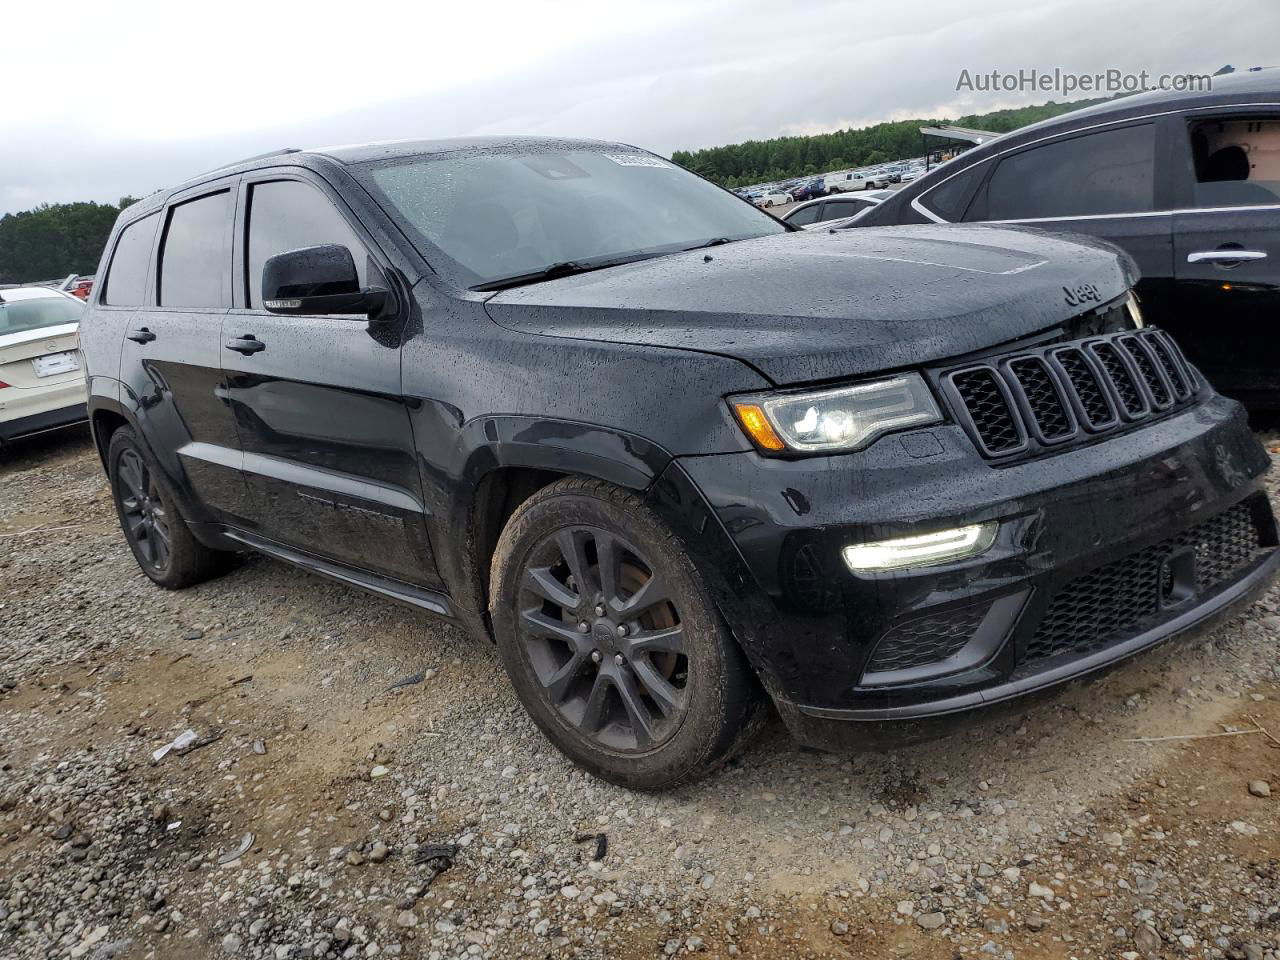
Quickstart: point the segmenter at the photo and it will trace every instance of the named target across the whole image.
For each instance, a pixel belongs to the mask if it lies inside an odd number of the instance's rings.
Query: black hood
[[[1136,281],[1131,262],[1115,249],[1086,238],[1064,238],[1033,229],[988,226],[926,225],[781,234],[645,261],[500,292],[486,303],[495,322],[522,332],[546,336],[688,349],[734,357],[751,364],[777,384],[793,384],[864,374],[939,361],[1049,329],[1090,308],[1117,298]],[[1069,291],[1091,287],[1098,297],[1071,305]]]

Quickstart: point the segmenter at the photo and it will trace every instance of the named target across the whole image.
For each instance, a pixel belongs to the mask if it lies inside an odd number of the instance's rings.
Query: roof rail
[[[268,158],[302,152],[300,148],[282,148],[247,157],[234,161],[222,164],[210,171],[210,173],[247,163]]]

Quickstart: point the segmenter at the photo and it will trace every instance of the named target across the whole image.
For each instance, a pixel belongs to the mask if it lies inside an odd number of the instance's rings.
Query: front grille
[[[1089,344],[1091,351],[1099,360],[1109,381],[1116,391],[1122,407],[1130,418],[1137,418],[1146,413],[1149,408],[1137,380],[1113,344],[1108,342]]]
[[[1008,414],[1010,409],[1007,395],[1001,388],[999,378],[993,369],[980,368],[952,375],[952,383],[960,396],[985,449],[993,455],[1012,452],[1023,447],[1024,441],[1018,430],[1018,423]]]
[[[1070,437],[1075,431],[1075,423],[1045,361],[1039,357],[1023,357],[1009,362],[1009,370],[1026,400],[1029,418],[1038,430],[1042,439],[1050,442]]]
[[[1256,558],[1262,541],[1248,501],[1186,531],[1074,579],[1054,595],[1024,653],[1023,664],[1067,654],[1084,655],[1139,633],[1157,620],[1162,610],[1226,583]],[[1193,569],[1190,563],[1179,563],[1179,558],[1194,557],[1193,579],[1186,583],[1178,583],[1181,572]]]
[[[1174,401],[1167,384],[1156,368],[1147,351],[1135,336],[1121,336],[1118,341],[1135,365],[1148,389],[1157,407],[1164,408]]]
[[[1094,370],[1078,348],[1067,348],[1054,351],[1052,355],[1066,376],[1081,405],[1081,412],[1088,426],[1094,429],[1100,429],[1112,424],[1117,420],[1107,393]]]
[[[915,620],[892,628],[880,640],[866,669],[867,674],[907,669],[941,662],[958,653],[969,641],[980,625],[988,609],[988,605],[979,605]]]
[[[1164,337],[1156,337],[1148,340],[1148,345],[1160,365],[1172,387],[1175,395],[1178,400],[1186,399],[1194,391],[1188,374],[1177,361],[1175,351],[1171,341],[1166,341]]]
[[[1114,430],[1193,402],[1199,386],[1174,341],[1161,331],[1148,328],[1138,332],[1126,332],[1034,349],[946,372],[942,377],[942,386],[956,412],[957,419],[970,434],[985,457],[995,459],[1042,452],[1046,448]]]

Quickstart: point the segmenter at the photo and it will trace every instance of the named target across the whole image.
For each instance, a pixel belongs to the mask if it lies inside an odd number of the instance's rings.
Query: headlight
[[[1128,295],[1126,302],[1126,306],[1135,329],[1140,329],[1144,328],[1145,324],[1137,296],[1131,291]]]
[[[904,374],[889,379],[839,388],[800,393],[761,394],[731,398],[730,403],[746,433],[763,450],[777,452],[788,450],[805,453],[852,451],[864,446],[887,432],[942,421],[941,414],[923,378],[916,374]]]

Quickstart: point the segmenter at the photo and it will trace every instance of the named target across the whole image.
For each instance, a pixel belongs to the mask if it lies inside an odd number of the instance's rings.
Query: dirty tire
[[[517,509],[501,534],[492,562],[490,608],[500,654],[517,695],[539,728],[570,760],[599,778],[634,790],[663,790],[696,780],[723,764],[760,728],[762,698],[757,680],[677,537],[636,495],[609,484],[584,478],[566,478],[538,491]],[[628,621],[627,598],[640,598],[640,592],[615,591],[622,601],[599,605],[608,616],[597,618],[596,596],[609,597],[603,588],[591,597],[604,571],[599,550],[618,551],[623,572],[647,567],[670,604],[664,629],[644,626],[657,607],[636,606],[649,612]],[[578,558],[597,557],[580,586],[569,574],[563,595],[563,619],[545,614],[562,606],[541,598],[544,591],[528,572],[554,569],[538,565],[547,556],[569,557],[559,544],[591,543]],[[646,714],[655,723],[636,722],[633,742],[622,743],[628,723],[636,718],[632,701],[621,692],[628,682],[654,683],[653,664],[682,662],[684,670],[667,678],[682,686],[670,701],[663,695],[642,701],[655,707]],[[572,690],[581,691],[582,713],[575,720],[563,694],[557,703],[546,675],[563,669],[575,674]],[[635,651],[673,623],[678,626],[680,653]],[[563,646],[565,662],[547,664],[541,648],[553,642]],[[610,696],[614,721],[601,730],[593,722]],[[620,623],[631,627],[631,641],[610,641],[608,633]],[[556,638],[543,640],[530,614],[550,623]],[[613,675],[612,692],[596,699],[596,688],[604,674]],[[593,661],[581,645],[603,645],[605,656]],[[564,572],[571,566],[566,559],[554,568]]]
[[[129,427],[121,427],[112,434],[108,449],[107,468],[113,501],[122,530],[138,565],[153,582],[168,589],[180,589],[203,581],[226,571],[234,555],[210,549],[197,541],[190,532],[150,455]],[[140,517],[141,501],[145,501],[146,515]]]

